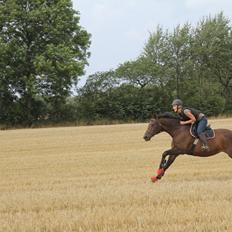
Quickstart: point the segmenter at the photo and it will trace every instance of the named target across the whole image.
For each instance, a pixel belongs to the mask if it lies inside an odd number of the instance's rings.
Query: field
[[[201,158],[186,156],[180,156],[166,173],[162,180],[154,184],[150,182],[150,176],[154,174],[158,166],[162,152],[170,147],[171,139],[166,133],[159,134],[149,142],[144,142],[142,138],[148,124],[128,124],[122,125],[56,128],[46,129],[27,129],[0,131],[0,231],[30,232],[43,231],[73,231],[112,232],[116,231],[145,232],[184,232],[189,231],[199,232],[232,231],[232,160],[224,153],[208,158]],[[217,119],[209,121],[213,128],[227,128],[232,129],[232,119]]]

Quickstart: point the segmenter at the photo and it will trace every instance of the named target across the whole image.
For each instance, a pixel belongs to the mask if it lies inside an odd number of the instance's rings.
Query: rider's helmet
[[[178,99],[175,99],[174,101],[173,99],[172,106],[176,105],[179,106],[183,106],[183,104],[182,100]]]

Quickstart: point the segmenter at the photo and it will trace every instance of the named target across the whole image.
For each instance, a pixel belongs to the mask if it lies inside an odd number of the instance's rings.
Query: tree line
[[[224,16],[222,12],[214,16],[207,16],[202,19],[194,26],[190,24],[178,25],[171,31],[158,26],[154,32],[150,33],[141,53],[137,58],[120,64],[112,70],[94,73],[88,77],[84,86],[77,89],[75,96],[71,93],[73,86],[77,85],[80,76],[82,76],[89,57],[90,35],[79,23],[80,15],[73,8],[70,0],[6,0],[0,2],[0,124],[21,125],[26,126],[49,123],[62,123],[66,122],[91,124],[98,123],[141,121],[148,120],[154,113],[170,111],[173,98],[181,98],[187,106],[191,106],[200,109],[209,116],[216,116],[220,114],[232,114],[232,32],[231,21]]]
[[[176,26],[173,31],[166,30],[159,26],[155,31],[150,34],[139,57],[134,60],[127,61],[113,70],[105,72],[99,72],[89,76],[84,87],[79,90],[79,94],[73,101],[78,111],[79,117],[90,122],[103,119],[110,120],[133,121],[144,121],[151,117],[155,113],[157,113],[171,110],[171,103],[174,98],[180,98],[184,101],[185,105],[197,108],[203,111],[207,116],[216,116],[224,114],[231,115],[232,109],[232,29],[230,20],[224,16],[222,12],[214,16],[208,16],[201,19],[195,27],[188,23]]]

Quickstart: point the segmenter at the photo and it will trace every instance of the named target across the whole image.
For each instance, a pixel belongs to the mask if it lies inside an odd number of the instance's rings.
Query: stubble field
[[[232,160],[227,155],[222,153],[213,157],[203,158],[184,156],[179,156],[160,182],[154,184],[150,182],[150,176],[154,174],[158,166],[162,152],[170,147],[171,139],[166,133],[158,135],[149,142],[144,142],[142,138],[148,124],[123,125],[78,127],[0,131],[0,231],[26,231],[30,232],[43,231],[73,231],[112,232],[116,231],[147,232],[183,232],[189,231],[200,232],[232,231]],[[213,128],[225,128],[232,129],[232,119],[209,120]]]

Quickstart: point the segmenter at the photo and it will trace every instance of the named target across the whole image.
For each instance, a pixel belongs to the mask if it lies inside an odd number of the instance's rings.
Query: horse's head
[[[161,132],[162,131],[162,127],[158,119],[151,119],[149,123],[148,127],[144,135],[144,137],[143,137],[145,141],[149,141],[153,136]]]

